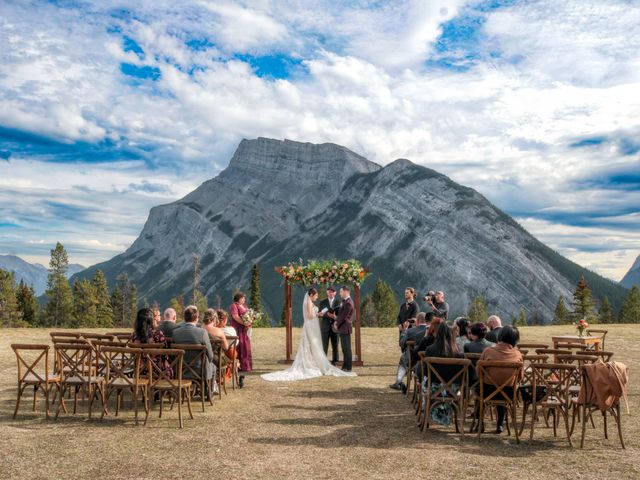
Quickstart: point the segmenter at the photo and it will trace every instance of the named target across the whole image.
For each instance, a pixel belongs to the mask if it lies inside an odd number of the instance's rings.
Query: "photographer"
[[[444,301],[444,293],[441,291],[434,292],[430,291],[425,295],[424,300],[427,304],[427,311],[431,310],[435,316],[446,320],[448,317],[449,306],[447,302]]]
[[[418,305],[415,300],[416,292],[413,287],[407,287],[404,292],[405,302],[400,307],[399,313],[397,317],[397,323],[399,331],[399,336],[401,336],[403,331],[407,329],[416,318],[418,313]]]

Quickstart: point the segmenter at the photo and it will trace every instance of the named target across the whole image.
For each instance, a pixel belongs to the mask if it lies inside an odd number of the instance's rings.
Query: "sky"
[[[576,262],[616,281],[622,278],[640,251],[640,0],[501,0],[346,1],[306,0],[196,1],[166,0],[26,1],[0,3],[0,254],[15,254],[46,265],[55,241],[63,242],[73,263],[90,265],[123,252],[139,234],[152,206],[175,201],[224,169],[241,138],[265,137],[341,144],[382,165],[402,157],[439,171],[479,191],[545,243]]]

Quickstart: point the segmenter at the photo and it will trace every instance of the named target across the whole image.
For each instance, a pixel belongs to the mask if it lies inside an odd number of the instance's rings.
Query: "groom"
[[[350,296],[350,289],[346,286],[342,286],[339,292],[342,302],[338,315],[332,314],[330,318],[335,318],[333,328],[339,335],[343,357],[343,365],[342,370],[350,372],[352,368],[351,334],[352,330],[352,319],[355,311],[353,302]]]

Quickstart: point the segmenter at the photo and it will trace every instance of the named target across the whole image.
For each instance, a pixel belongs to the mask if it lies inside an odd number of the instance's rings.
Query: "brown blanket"
[[[627,388],[628,378],[626,365],[619,362],[599,362],[584,366],[588,380],[587,385],[582,386],[578,399],[578,403],[582,404],[586,403],[591,404],[595,404],[600,410],[604,412],[617,402],[622,397],[624,397],[628,414]]]

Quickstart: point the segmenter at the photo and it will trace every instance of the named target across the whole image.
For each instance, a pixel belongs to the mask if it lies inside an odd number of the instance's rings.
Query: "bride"
[[[305,295],[303,303],[303,313],[304,323],[297,353],[294,362],[291,367],[285,370],[262,375],[263,380],[274,381],[293,381],[314,378],[324,375],[341,376],[356,376],[355,372],[346,372],[331,365],[323,350],[318,314],[318,309],[313,303],[318,297],[318,293],[313,287]]]

